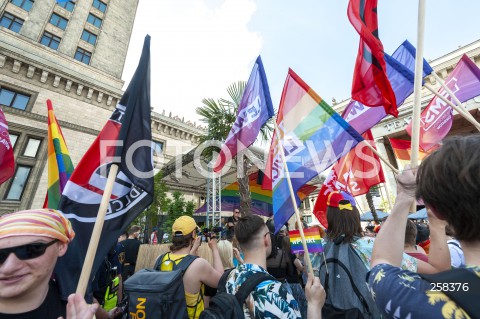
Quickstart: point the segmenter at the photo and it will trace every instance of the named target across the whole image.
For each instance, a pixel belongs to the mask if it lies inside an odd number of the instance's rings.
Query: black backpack
[[[217,293],[210,301],[209,308],[205,309],[200,315],[200,319],[245,319],[243,308],[243,304],[250,293],[255,289],[257,285],[264,281],[269,280],[278,281],[270,275],[265,273],[256,273],[248,277],[248,278],[241,286],[235,295],[226,292],[226,283],[229,275],[234,268],[225,272],[222,276],[218,284]]]
[[[380,318],[380,313],[368,289],[365,278],[368,271],[358,255],[350,244],[342,243],[340,239],[337,243],[330,241],[326,244],[324,250],[328,272],[326,272],[325,262],[322,262],[320,268],[320,279],[326,293],[326,299],[325,304],[322,310],[323,318],[361,319]]]
[[[431,275],[421,274],[418,275],[431,284],[431,292],[436,290],[446,295],[465,311],[472,319],[480,319],[480,310],[478,304],[480,297],[480,278],[471,271],[463,268],[454,268],[454,269]]]
[[[143,269],[134,274],[124,282],[124,289],[127,301],[127,306],[128,312],[126,318],[149,318],[182,319],[189,319],[186,302],[183,281],[183,275],[192,262],[197,258],[197,256],[187,255],[177,264],[173,263],[173,271],[161,271],[160,267],[165,255],[164,253],[157,260],[153,269]]]

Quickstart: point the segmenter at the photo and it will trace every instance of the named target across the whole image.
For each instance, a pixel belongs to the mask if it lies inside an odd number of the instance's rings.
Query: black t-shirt
[[[0,318],[3,319],[56,319],[61,316],[66,317],[66,302],[62,301],[60,297],[58,289],[55,283],[52,280],[49,285],[49,290],[45,299],[39,308],[28,312],[15,314],[6,314],[0,313]]]
[[[123,241],[122,242],[122,243],[124,247],[125,256],[124,263],[125,264],[135,265],[137,259],[139,248],[141,244],[140,240],[134,239],[127,239]]]
[[[231,240],[233,238],[234,234],[234,226],[233,226],[230,226],[229,223],[233,223],[233,225],[235,225],[237,223],[238,219],[237,220],[232,216],[228,218],[226,223],[227,233],[227,238]]]

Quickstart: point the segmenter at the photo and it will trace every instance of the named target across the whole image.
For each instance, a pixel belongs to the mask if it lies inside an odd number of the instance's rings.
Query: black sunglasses
[[[14,253],[18,259],[23,260],[27,260],[36,258],[42,256],[45,252],[48,247],[52,245],[58,241],[58,238],[48,243],[32,243],[24,245],[13,247],[2,249],[0,249],[0,264],[3,264],[7,259],[10,253]]]

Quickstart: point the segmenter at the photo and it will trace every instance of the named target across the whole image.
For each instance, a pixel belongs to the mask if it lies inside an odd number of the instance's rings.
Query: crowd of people
[[[273,224],[256,215],[235,213],[226,223],[228,230],[224,240],[208,236],[208,258],[200,251],[202,234],[193,218],[184,215],[173,223],[169,251],[158,259],[158,271],[170,272],[185,259],[192,258],[182,277],[188,318],[197,319],[207,310],[216,307],[216,298],[223,294],[235,295],[248,286],[250,290],[241,305],[245,318],[334,318],[480,318],[480,198],[480,135],[448,138],[440,148],[425,158],[418,170],[406,169],[397,176],[397,197],[392,211],[380,227],[368,226],[362,230],[359,213],[353,201],[339,191],[329,194],[327,205],[328,229],[322,229],[324,253],[311,253],[312,269],[307,265],[305,256],[292,254],[286,226],[275,235]],[[7,214],[0,218],[0,319],[46,318],[91,319],[94,314],[101,319],[119,318],[122,314],[122,282],[134,277],[140,242],[138,238],[142,228],[133,225],[105,259],[105,266],[97,272],[96,278],[109,278],[109,285],[97,285],[94,303],[88,305],[82,295],[73,294],[66,300],[61,300],[57,287],[62,278],[56,278],[53,272],[57,259],[64,255],[75,235],[69,221],[58,210],[38,209]],[[408,212],[417,199],[421,199],[428,210],[428,228],[408,220]],[[427,250],[419,245],[428,241]],[[253,278],[262,279],[250,286]],[[428,239],[422,238],[428,230]]]

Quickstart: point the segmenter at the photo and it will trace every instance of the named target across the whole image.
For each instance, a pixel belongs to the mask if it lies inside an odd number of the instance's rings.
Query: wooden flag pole
[[[453,95],[451,95],[454,100],[456,100],[457,105],[447,99],[435,90],[434,88],[427,84],[423,85],[439,98],[450,106],[468,121],[478,130],[480,131],[480,124],[468,111],[464,109],[461,102]]]
[[[399,173],[398,169],[397,169],[387,160],[373,147],[368,142],[364,140],[364,143],[375,155],[379,157],[379,159],[383,161],[392,171],[394,173],[398,175]]]
[[[314,274],[312,265],[308,251],[308,249],[304,233],[300,215],[296,202],[292,184],[284,152],[283,146],[280,139],[279,135],[279,131],[275,118],[274,121],[274,126],[277,140],[280,152],[281,157],[285,171],[285,175],[288,185],[292,202],[294,209],[297,221],[299,232],[301,236],[302,243],[304,250],[304,254],[308,268],[308,272],[314,277]]]
[[[118,172],[118,164],[111,164],[105,188],[91,237],[79,281],[77,287],[76,293],[84,297],[89,282],[94,260],[101,234],[109,202],[114,184],[114,182]]]
[[[411,153],[411,169],[416,168],[418,165],[419,152],[420,130],[421,108],[421,95],[423,76],[423,60],[424,40],[425,18],[425,6],[426,0],[419,0],[418,15],[417,43],[417,47],[415,61],[414,95],[414,101],[412,118]],[[414,202],[410,210],[412,212],[416,212],[416,202]]]

